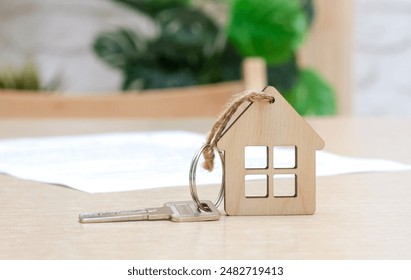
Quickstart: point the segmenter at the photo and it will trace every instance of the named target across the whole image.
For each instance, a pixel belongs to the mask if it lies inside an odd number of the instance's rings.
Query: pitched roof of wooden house
[[[221,150],[228,150],[235,142],[235,145],[251,146],[258,145],[265,146],[288,145],[297,145],[299,148],[304,147],[314,149],[322,149],[324,146],[324,141],[300,115],[295,110],[274,87],[265,87],[264,92],[272,94],[276,100],[272,104],[256,102],[251,103],[238,112],[236,117],[232,120],[230,125],[226,128],[217,145]]]

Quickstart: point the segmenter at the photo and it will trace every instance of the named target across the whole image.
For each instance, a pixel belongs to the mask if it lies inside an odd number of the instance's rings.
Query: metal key
[[[141,210],[118,211],[112,212],[106,212],[84,213],[79,215],[79,222],[84,223],[116,222],[131,221],[154,220],[170,220],[174,222],[184,222],[207,221],[218,220],[220,217],[220,213],[212,202],[207,200],[200,202],[210,211],[206,212],[199,210],[195,202],[194,201],[172,202],[165,203],[163,207],[141,209]]]

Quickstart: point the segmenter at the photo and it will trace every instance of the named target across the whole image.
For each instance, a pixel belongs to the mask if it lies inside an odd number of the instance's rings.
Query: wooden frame
[[[242,82],[231,82],[219,84],[174,89],[158,90],[148,90],[143,93],[129,93],[121,95],[85,96],[64,96],[56,94],[4,91],[0,93],[0,117],[26,117],[47,118],[51,117],[72,118],[78,118],[93,117],[91,118],[132,117],[158,118],[167,117],[195,117],[214,116],[219,113],[232,95],[243,90],[244,86]]]

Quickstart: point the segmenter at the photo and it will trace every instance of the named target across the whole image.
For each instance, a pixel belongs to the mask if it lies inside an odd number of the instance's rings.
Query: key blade
[[[172,202],[164,204],[171,209],[173,213],[170,217],[171,221],[176,222],[189,222],[206,221],[210,221],[219,220],[220,216],[220,213],[213,203],[210,201],[200,201],[211,211],[207,212],[200,211],[194,201],[184,201],[180,202]]]
[[[79,215],[79,223],[97,223],[114,222],[133,221],[137,221],[148,220],[151,213],[156,211],[155,209],[151,209],[132,210],[124,211],[102,212],[83,213]]]

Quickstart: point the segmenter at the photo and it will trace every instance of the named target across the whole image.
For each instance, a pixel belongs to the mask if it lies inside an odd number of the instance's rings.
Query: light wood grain
[[[22,180],[0,174],[0,259],[7,259],[411,259],[411,187],[411,172],[397,172],[348,175],[317,178],[317,212],[312,216],[224,216],[217,222],[179,224],[166,221],[84,225],[77,222],[79,212],[88,211],[132,209],[149,206],[158,206],[167,201],[191,198],[187,186],[180,187],[106,194],[89,194],[62,187]],[[411,120],[330,118],[326,119],[310,119],[309,123],[327,143],[326,150],[354,156],[386,158],[411,164],[411,152],[409,144],[411,137]],[[118,131],[133,131],[159,128],[189,129],[206,132],[213,123],[213,119],[181,120],[150,120],[146,119],[114,120],[89,120],[0,120],[0,137],[40,135],[56,135]],[[218,186],[199,187],[199,196],[204,199],[214,199],[218,191]]]
[[[242,65],[243,73],[244,88],[246,89],[261,90],[268,86],[267,73],[266,65],[265,61],[261,58],[255,57],[251,57],[244,60]]]

